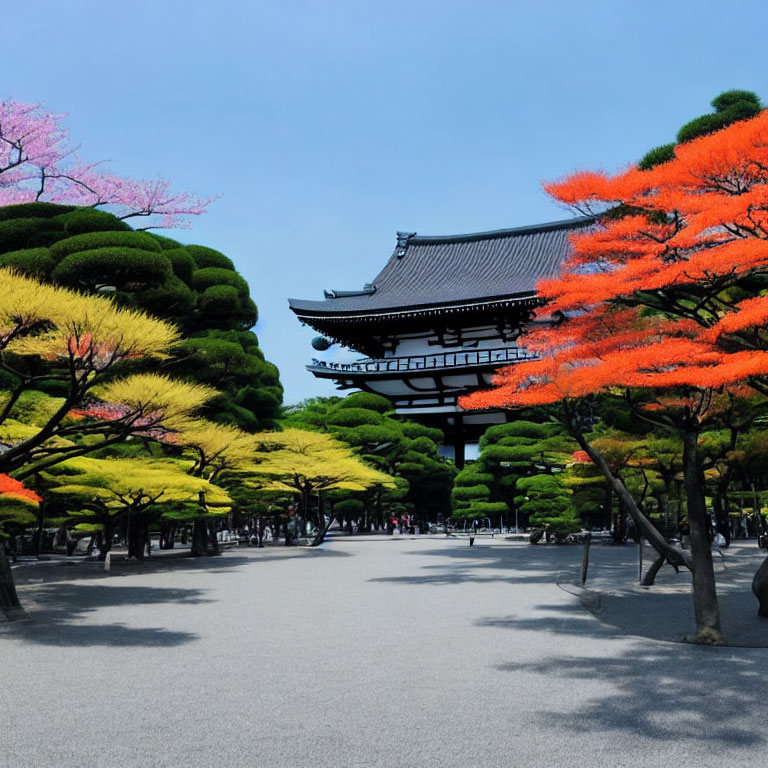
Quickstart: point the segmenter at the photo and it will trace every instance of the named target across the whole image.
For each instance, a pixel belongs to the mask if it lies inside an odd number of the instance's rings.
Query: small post
[[[584,543],[583,552],[580,575],[580,581],[581,585],[586,584],[589,561],[589,555],[591,540],[591,533],[588,533],[585,538]]]
[[[638,538],[638,580],[642,585],[643,575],[643,560],[644,550],[643,537],[641,534]]]
[[[110,571],[111,569],[111,551],[108,551],[105,558],[104,563],[104,570],[106,571]]]

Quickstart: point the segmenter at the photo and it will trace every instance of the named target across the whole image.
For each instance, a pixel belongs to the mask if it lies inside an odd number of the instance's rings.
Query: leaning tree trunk
[[[639,508],[632,495],[621,480],[614,476],[610,468],[601,453],[594,448],[581,433],[577,432],[573,435],[580,446],[603,474],[612,489],[622,502],[624,509],[633,519],[637,528],[638,534],[644,536],[649,543],[659,554],[664,556],[672,565],[679,566],[691,567],[691,559],[686,553],[670,544]]]
[[[768,557],[763,562],[753,578],[752,586],[752,590],[759,602],[758,615],[764,617],[768,617]]]
[[[331,526],[334,520],[334,515],[332,510],[328,521],[322,528],[314,538],[309,546],[313,547],[318,546],[323,542],[325,538],[327,533]]]
[[[705,643],[719,643],[723,640],[720,628],[720,618],[711,548],[708,533],[703,471],[698,450],[698,432],[686,430],[683,434],[683,460],[684,482],[687,504],[691,546],[691,568],[693,576],[693,594],[697,631],[696,640]]]
[[[16,590],[12,571],[4,550],[2,543],[0,543],[0,609],[4,612],[8,619],[14,619],[24,617],[25,613],[20,603]]]

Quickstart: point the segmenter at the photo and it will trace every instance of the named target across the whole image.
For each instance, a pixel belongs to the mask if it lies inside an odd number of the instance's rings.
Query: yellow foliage
[[[261,433],[254,436],[262,449],[255,455],[255,463],[252,469],[256,474],[268,478],[267,484],[261,487],[265,490],[305,491],[312,490],[341,489],[361,491],[375,485],[381,485],[392,488],[396,487],[394,478],[367,465],[356,456],[350,447],[327,434],[294,429],[287,429],[281,432]]]
[[[183,429],[188,426],[192,415],[208,401],[217,395],[217,391],[207,386],[174,379],[162,375],[152,374],[136,374],[110,382],[102,386],[94,388],[93,392],[104,402],[125,406],[133,413],[140,413],[145,416],[156,416],[158,420],[166,429]]]
[[[44,479],[58,483],[48,493],[58,495],[71,495],[99,499],[111,506],[118,506],[140,498],[158,498],[158,502],[196,502],[200,491],[204,492],[207,506],[216,508],[215,512],[228,512],[231,500],[224,490],[204,479],[191,476],[188,472],[190,462],[159,459],[133,458],[112,458],[98,459],[87,457],[77,457],[61,463],[50,473],[43,473]]]
[[[224,469],[234,469],[245,466],[253,461],[253,456],[260,444],[258,436],[244,432],[235,426],[217,424],[201,419],[194,419],[181,426],[176,432],[174,443],[191,448],[198,456],[195,469],[204,476],[209,477]]]
[[[63,288],[39,282],[6,269],[0,269],[0,347],[20,355],[38,355],[47,359],[65,358],[70,355],[89,359],[89,365],[97,369],[125,357],[160,356],[179,338],[178,331],[166,322],[151,317],[139,311],[119,308],[108,298],[85,295]],[[49,329],[39,334],[34,330],[43,324]]]

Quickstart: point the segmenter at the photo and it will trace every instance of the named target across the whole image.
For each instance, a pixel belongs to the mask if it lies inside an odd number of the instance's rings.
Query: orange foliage
[[[28,503],[39,503],[43,499],[34,491],[26,488],[21,482],[5,474],[0,474],[0,495],[13,499],[24,501]]]
[[[526,348],[542,355],[537,361],[522,362],[501,370],[494,379],[495,389],[462,398],[462,408],[485,408],[544,404],[614,388],[645,387],[654,389],[734,387],[758,377],[768,380],[768,332],[768,301],[768,294],[737,300],[729,292],[742,278],[768,274],[768,111],[675,148],[675,159],[644,172],[634,167],[616,174],[580,172],[544,187],[558,202],[598,214],[598,226],[572,236],[572,254],[558,277],[541,281],[536,290],[548,301],[545,311],[566,313],[566,322],[533,329],[522,338]],[[638,212],[619,218],[601,214],[619,203]],[[673,396],[646,407],[653,408],[673,407],[682,400]]]

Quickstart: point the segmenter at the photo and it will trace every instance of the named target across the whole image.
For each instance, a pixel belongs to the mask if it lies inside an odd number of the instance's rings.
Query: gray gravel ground
[[[86,578],[88,570],[73,569],[69,580],[56,583],[30,568],[21,591],[33,620],[0,625],[4,697],[0,715],[0,767],[109,768],[117,767],[252,768],[369,768],[528,767],[760,766],[765,764],[768,705],[768,650],[761,648],[700,648],[627,635],[633,627],[601,622],[555,581],[568,581],[577,573],[580,550],[479,540],[471,550],[464,539],[422,538],[334,541],[317,550],[276,548],[231,551],[221,558],[154,565],[151,573],[116,572],[107,578]],[[632,569],[634,550],[594,547],[591,577],[616,582]]]

